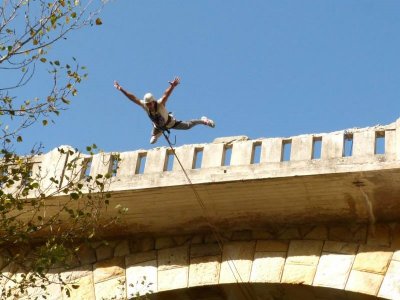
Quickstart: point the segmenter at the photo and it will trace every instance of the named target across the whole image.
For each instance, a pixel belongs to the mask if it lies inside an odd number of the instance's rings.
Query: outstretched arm
[[[175,77],[173,81],[169,81],[170,86],[168,87],[161,98],[161,102],[164,106],[165,105],[169,97],[176,86],[180,83],[180,79],[179,77]]]
[[[134,95],[128,92],[121,87],[117,81],[114,81],[114,87],[118,90],[122,92],[126,97],[138,105],[142,106],[140,99],[139,99]]]

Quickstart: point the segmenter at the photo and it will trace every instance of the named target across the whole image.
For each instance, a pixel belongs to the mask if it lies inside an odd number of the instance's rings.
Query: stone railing
[[[264,178],[350,172],[356,167],[358,172],[379,169],[391,168],[400,161],[400,119],[393,123],[385,126],[378,125],[373,127],[349,129],[330,133],[312,134],[283,138],[263,138],[250,140],[245,136],[218,138],[213,143],[186,145],[174,148],[184,168],[189,175],[193,183],[201,183]],[[84,175],[112,174],[112,190],[138,189],[149,187],[179,185],[187,183],[180,166],[173,154],[172,150],[166,147],[118,153],[99,153],[92,157],[77,153],[67,152],[73,148],[66,146],[60,146],[65,150],[62,154],[56,149],[44,155],[36,157],[33,162],[33,174],[40,173],[42,178],[47,178],[42,184],[51,185],[50,177],[60,178],[67,173],[65,167],[69,161],[78,157],[83,167],[76,170],[76,181]]]

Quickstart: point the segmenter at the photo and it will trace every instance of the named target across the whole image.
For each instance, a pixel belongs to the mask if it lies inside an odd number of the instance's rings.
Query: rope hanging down
[[[162,130],[163,135],[170,147],[173,154],[180,166],[197,200],[199,205],[201,208],[205,219],[207,224],[210,228],[216,240],[222,255],[223,251],[223,238],[219,233],[217,228],[211,223],[209,214],[207,209],[203,201],[194,186],[175,151],[174,147],[172,146],[176,144],[176,135],[174,144],[172,144],[169,138],[170,132],[166,130]],[[257,299],[254,294],[250,286],[247,286],[248,282],[244,282],[240,275],[240,274],[233,260],[229,257],[230,260],[231,261],[227,263],[245,299]],[[164,132],[166,131],[169,133],[167,134]],[[230,263],[231,262],[233,266],[232,267]],[[240,284],[242,282],[243,286]]]

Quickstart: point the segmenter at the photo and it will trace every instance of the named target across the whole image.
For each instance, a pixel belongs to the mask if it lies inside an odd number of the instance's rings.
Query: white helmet
[[[143,99],[145,104],[156,101],[154,97],[151,93],[147,93],[145,94]]]

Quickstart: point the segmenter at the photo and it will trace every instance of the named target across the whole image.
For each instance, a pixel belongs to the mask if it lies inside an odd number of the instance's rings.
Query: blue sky
[[[203,126],[198,126],[189,131],[173,131],[172,136],[176,135],[177,145],[212,142],[216,137],[246,135],[250,138],[288,136],[310,133],[328,132],[349,128],[391,123],[399,117],[400,81],[400,1],[350,1],[284,1],[280,0],[228,1],[160,1],[115,0],[108,3],[101,14],[103,25],[90,27],[73,33],[64,41],[52,50],[55,57],[70,59],[73,55],[86,67],[90,76],[81,86],[69,109],[56,119],[55,125],[44,127],[39,125],[26,132],[24,144],[19,146],[18,151],[26,151],[36,142],[43,142],[46,151],[67,144],[82,150],[93,142],[105,151],[125,151],[153,148],[149,143],[151,124],[144,112],[112,87],[115,79],[125,88],[141,98],[148,91],[160,98],[173,76],[181,76],[181,83],[169,99],[167,107],[178,119],[185,120],[205,115],[215,120],[217,127],[213,129]],[[31,89],[32,94],[46,89],[46,78],[41,78],[39,83]],[[155,146],[167,146],[166,142],[161,139]]]

